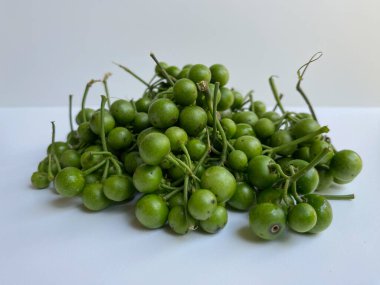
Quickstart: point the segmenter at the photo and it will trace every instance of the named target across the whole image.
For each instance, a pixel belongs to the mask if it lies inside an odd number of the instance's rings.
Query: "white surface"
[[[83,285],[110,284],[333,284],[378,284],[380,224],[379,205],[380,198],[378,165],[380,156],[380,109],[318,109],[321,124],[326,123],[330,126],[333,141],[338,149],[349,148],[355,150],[362,156],[364,167],[360,176],[352,183],[336,189],[336,193],[347,194],[353,192],[357,195],[355,201],[332,201],[334,216],[333,224],[327,231],[317,235],[301,235],[289,232],[279,240],[268,242],[258,240],[249,231],[247,214],[229,213],[229,222],[224,230],[215,235],[210,235],[196,232],[183,236],[172,235],[168,230],[144,230],[135,222],[132,204],[112,208],[98,213],[89,213],[83,210],[78,199],[61,198],[51,190],[35,190],[30,187],[29,177],[45,154],[45,150],[50,140],[50,121],[55,119],[57,126],[57,139],[62,139],[68,130],[67,108],[38,109],[29,108],[0,109],[1,153],[0,178],[0,284],[79,284]]]
[[[305,89],[316,105],[335,106],[380,106],[380,82],[377,77],[380,72],[380,16],[380,0],[323,0],[319,1],[295,0],[249,0],[191,0],[163,0],[159,1],[145,0],[80,0],[53,1],[49,0],[0,0],[0,90],[1,106],[65,106],[67,102],[66,95],[73,93],[78,101],[87,81],[92,78],[99,78],[109,71],[115,74],[109,79],[111,95],[117,97],[124,96],[137,97],[144,87],[113,65],[110,61],[117,61],[127,65],[148,80],[152,74],[153,62],[149,57],[149,52],[154,51],[159,59],[181,66],[188,63],[224,63],[232,73],[230,85],[246,92],[253,88],[259,97],[272,104],[268,82],[269,75],[279,75],[279,89],[286,94],[285,103],[293,105],[303,105],[299,95],[295,96],[296,70],[317,51],[323,51],[325,55],[306,74]],[[89,100],[93,102],[99,98],[90,96]]]

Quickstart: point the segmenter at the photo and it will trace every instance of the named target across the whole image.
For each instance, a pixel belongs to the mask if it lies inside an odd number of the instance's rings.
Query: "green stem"
[[[179,159],[175,157],[172,153],[170,153],[165,157],[170,161],[174,163],[175,165],[179,167],[186,173],[186,172],[194,178],[194,179],[199,180],[199,178],[195,176],[193,172],[189,166],[185,163]]]
[[[127,67],[122,65],[115,62],[112,62],[116,65],[131,75],[136,79],[149,88],[151,87],[149,83],[148,83],[132,71],[128,68]]]
[[[188,151],[186,146],[183,144],[180,145],[182,151],[184,152],[187,163],[190,168],[192,168],[192,163],[191,158]]]
[[[117,175],[122,175],[122,170],[116,159],[113,157],[111,157],[109,158],[111,162],[115,168],[117,173]]]
[[[307,69],[310,65],[313,62],[317,60],[323,55],[322,52],[318,52],[312,56],[307,63],[306,63],[299,68],[297,72],[298,80],[296,87],[297,91],[299,92],[306,103],[314,120],[318,121],[312,105],[307,96],[301,87],[301,83],[303,79],[305,73]]]
[[[305,175],[305,173],[317,165],[330,151],[328,148],[325,148],[306,166],[298,171],[290,177],[291,182],[295,182],[304,175]]]
[[[174,83],[166,71],[161,65],[153,53],[150,53],[151,58],[152,58],[159,67],[161,71],[165,77],[172,86],[174,85]]]
[[[107,99],[103,94],[101,97],[101,111],[100,109],[101,115],[101,130],[100,137],[101,135],[101,140],[103,151],[108,152],[108,148],[107,147],[105,133],[104,118],[104,114],[105,110],[104,110]]]
[[[222,147],[221,164],[224,164],[227,158],[227,138],[221,124],[219,120],[217,120],[217,126],[218,130],[220,133],[222,137],[222,141],[223,143]]]
[[[274,153],[275,153],[284,149],[290,146],[293,146],[298,144],[309,140],[320,134],[329,132],[329,128],[326,126],[324,126],[319,129],[318,130],[304,136],[295,140],[289,142],[276,147],[267,149],[263,151],[263,154]]]
[[[184,210],[185,214],[186,222],[188,222],[188,213],[187,209],[188,205],[188,190],[189,180],[189,176],[186,175],[184,181],[184,189],[183,193],[184,203]]]
[[[52,126],[52,136],[51,151],[52,157],[57,165],[58,172],[62,170],[61,169],[60,163],[57,156],[56,157],[55,148],[55,122],[53,121],[51,122]]]
[[[102,182],[108,177],[109,167],[109,158],[108,160],[107,158],[106,163],[103,173],[102,178]]]
[[[90,80],[86,85],[83,96],[82,97],[82,105],[81,103],[82,116],[83,122],[85,122],[87,121],[85,111],[85,106],[86,100],[89,90],[94,83],[99,82],[101,81],[99,80]]]
[[[274,164],[270,164],[269,167],[273,167],[276,171],[277,170],[281,177],[287,180],[289,180],[290,177],[284,173],[280,165],[276,163],[272,163]]]
[[[302,198],[298,195],[296,185],[296,181],[292,182],[291,186],[292,194],[297,202],[300,203],[304,202],[303,201]],[[292,175],[292,178],[295,174],[294,168],[291,164],[289,168]],[[289,182],[291,182],[290,180]]]
[[[105,92],[106,93],[108,109],[110,109],[111,102],[109,94],[108,84],[107,82],[108,78],[113,74],[110,73],[106,73],[103,78],[102,82],[104,86]]]
[[[52,157],[50,152],[48,155],[48,177],[49,181],[53,181],[54,180],[54,176],[52,172]]]
[[[290,183],[290,179],[287,179],[286,178],[284,187],[283,192],[283,199],[285,202],[286,206],[289,206],[288,201],[288,191]]]
[[[269,79],[269,83],[273,94],[275,98],[276,102],[282,113],[285,113],[285,110],[282,104],[278,94],[277,88],[275,84],[274,79],[275,76],[271,76]]]
[[[90,151],[90,153],[88,154],[93,155],[101,155],[112,156],[113,154],[111,152],[107,151]]]
[[[90,168],[82,172],[85,176],[89,174],[90,174],[95,171],[101,167],[105,164],[107,163],[105,162],[109,160],[109,158],[106,158],[100,162],[94,166],[93,166]]]
[[[351,200],[355,198],[354,194],[340,195],[330,195],[324,194],[320,194],[318,195],[322,196],[327,199],[332,200]]]
[[[183,187],[176,187],[173,191],[169,193],[164,196],[163,197],[163,198],[166,202],[168,200],[173,196],[181,191],[182,191]]]
[[[72,112],[72,101],[73,95],[70,94],[69,97],[69,115],[70,129],[72,133],[74,129],[73,127]]]
[[[278,107],[279,106],[277,102],[276,102],[275,106],[274,106],[272,111],[275,112]],[[282,94],[280,94],[279,99],[280,102],[283,98],[285,96]]]
[[[213,103],[212,113],[213,121],[213,128],[212,139],[212,143],[213,145],[216,139],[217,129],[216,131],[217,117],[217,94],[219,90],[219,86],[221,84],[218,82],[216,82],[214,86]]]

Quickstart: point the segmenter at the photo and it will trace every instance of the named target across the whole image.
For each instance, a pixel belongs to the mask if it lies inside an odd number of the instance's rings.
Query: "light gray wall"
[[[76,95],[75,104],[79,104],[79,98],[88,79],[101,77],[107,70],[114,73],[109,82],[112,97],[138,97],[144,87],[111,64],[113,60],[127,65],[146,79],[152,75],[153,63],[149,56],[149,51],[154,51],[159,59],[181,66],[188,63],[223,63],[229,68],[231,75],[231,85],[245,92],[252,88],[256,90],[256,98],[273,103],[267,79],[271,74],[279,75],[278,88],[286,94],[286,104],[297,105],[303,104],[294,89],[297,68],[317,51],[324,51],[324,56],[310,68],[303,84],[315,105],[380,106],[380,57],[380,0],[332,0],[313,1],[299,0],[246,1],[240,0],[198,1],[166,0],[156,1],[78,0],[56,1],[40,0],[34,1],[0,0],[0,106],[32,106],[67,105],[67,96],[70,92]],[[102,92],[101,88],[94,88],[89,103],[99,102],[97,95]]]

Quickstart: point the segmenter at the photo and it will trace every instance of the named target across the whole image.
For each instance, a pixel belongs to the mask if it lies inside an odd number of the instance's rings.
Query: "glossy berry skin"
[[[85,122],[86,121],[87,123],[91,118],[92,116],[95,111],[93,109],[89,108],[85,108],[84,110],[80,110],[77,115],[75,119],[77,124],[79,125]],[[85,121],[83,119],[83,113],[85,113]]]
[[[233,105],[234,101],[234,95],[232,91],[229,88],[223,87],[220,88],[221,96],[220,100],[217,106],[217,110],[220,111],[224,111],[228,109]]]
[[[232,119],[228,118],[224,118],[221,120],[221,124],[227,138],[228,139],[234,137],[237,128],[235,123]]]
[[[158,195],[154,194],[148,194],[139,199],[136,204],[135,211],[135,215],[139,222],[145,227],[150,229],[154,229],[162,227],[166,223],[169,212],[169,208],[163,198]]]
[[[228,70],[224,65],[220,64],[215,64],[210,67],[211,75],[211,82],[214,83],[219,82],[221,87],[225,86],[228,83],[229,79],[229,74]]]
[[[244,123],[238,123],[240,124],[236,124],[236,131],[234,135],[234,138],[238,138],[242,136],[255,136],[254,130],[253,129],[251,125]]]
[[[102,210],[106,208],[113,203],[112,202],[111,200],[110,200],[104,195],[103,190],[103,186],[101,183],[97,182],[95,183],[87,184],[84,188],[83,190],[82,199],[84,206],[89,210],[94,211],[98,211]]]
[[[282,234],[286,227],[286,217],[284,212],[280,206],[270,203],[261,203],[263,204],[258,204],[252,207],[249,213],[249,218],[250,228],[253,233],[257,236],[263,239],[268,240],[273,240],[277,238]]]
[[[274,183],[278,181],[280,177],[277,171],[270,166],[275,163],[273,159],[267,156],[260,155],[255,157],[249,161],[247,173],[248,173],[248,178],[251,184],[261,190],[271,187]]]
[[[296,123],[294,125],[291,130],[292,136],[294,136],[294,138],[299,138],[304,136],[312,132],[316,131],[320,128],[320,124],[319,126],[318,122],[311,118],[304,118],[306,119],[302,119]]]
[[[90,127],[93,132],[98,135],[102,134],[101,133],[101,112],[99,111],[95,111],[90,120]],[[108,133],[115,127],[116,123],[114,119],[111,114],[107,111],[105,111],[104,114],[104,130],[106,134]]]
[[[287,130],[279,130],[275,132],[274,132],[271,137],[270,139],[270,143],[272,147],[276,147],[291,142],[293,139],[289,131]],[[297,145],[292,145],[294,146],[289,146],[277,152],[276,153],[283,156],[287,156],[292,155],[297,148]]]
[[[279,121],[281,117],[277,112],[272,111],[268,111],[261,115],[261,118],[267,118],[271,120],[271,121],[275,123]]]
[[[52,152],[54,148],[54,153],[56,154],[59,159],[61,155],[64,151],[65,151],[69,149],[69,145],[65,142],[56,142],[54,143],[54,147],[53,149],[52,144],[49,145],[47,150],[47,154],[52,153]]]
[[[163,179],[163,174],[161,168],[158,166],[154,166],[145,164],[141,164],[143,165],[138,166],[135,171],[133,175],[133,183],[136,188],[139,192],[146,193],[150,193],[154,192],[158,190],[162,179]]]
[[[333,217],[333,213],[332,208],[328,200],[325,198],[319,195],[315,194],[309,194],[304,196],[308,204],[312,206],[316,212],[317,216],[317,221],[314,227],[308,232],[313,233],[318,233],[323,231],[329,227],[332,221]]]
[[[194,82],[194,83],[198,83],[202,81],[207,81],[205,82],[209,83],[211,79],[211,73],[210,69],[206,66],[201,64],[196,64],[192,66],[189,71],[188,78]]]
[[[55,178],[54,183],[55,188],[58,193],[65,197],[72,197],[77,195],[81,193],[85,185],[85,180],[84,176],[81,171],[77,168],[72,167],[68,167],[63,169],[57,174]]]
[[[143,97],[139,99],[135,102],[135,104],[137,112],[142,112],[147,113],[150,105],[152,101],[150,98],[146,97]]]
[[[310,205],[306,203],[299,203],[290,209],[288,215],[288,223],[290,228],[295,231],[301,233],[307,232],[309,231],[316,225],[317,221],[317,214],[313,207]]]
[[[182,235],[187,233],[190,229],[195,229],[195,220],[189,215],[188,214],[186,219],[185,211],[183,206],[178,205],[171,208],[171,209],[168,216],[168,223],[170,227],[175,233],[180,234]]]
[[[259,120],[257,116],[254,112],[250,111],[242,111],[234,114],[233,119],[237,124],[241,123],[245,123],[251,125],[253,128],[257,121]]]
[[[155,165],[159,165],[162,161],[170,152],[170,142],[168,138],[164,134],[158,133],[150,133],[142,140],[139,146],[139,152],[142,159],[146,164]]]
[[[101,162],[104,158],[104,156],[99,154],[92,154],[91,151],[85,151],[81,156],[80,160],[82,168],[84,169],[88,169],[97,164]]]
[[[300,194],[309,194],[315,191],[317,187],[319,182],[319,178],[317,170],[313,168],[308,171],[301,177],[298,179],[296,184],[297,188],[297,193]],[[308,165],[309,164],[305,161],[301,160],[292,160],[289,164],[294,166],[297,170],[300,170]]]
[[[253,107],[252,111],[253,111],[257,114],[260,119],[262,116],[266,111],[266,107],[265,103],[264,103],[261,101],[254,101]]]
[[[124,165],[125,169],[128,174],[133,174],[138,166],[144,163],[140,156],[139,152],[135,151],[127,154],[124,159]]]
[[[46,172],[41,172],[37,171],[32,174],[31,179],[32,186],[37,189],[44,189],[50,186],[50,181]]]
[[[154,127],[159,128],[167,128],[172,126],[178,121],[179,111],[176,105],[169,99],[164,98],[160,98],[152,102],[149,108],[148,113],[149,121]]]
[[[209,218],[200,222],[200,226],[205,232],[213,234],[224,228],[228,221],[228,214],[226,209],[222,206],[217,206],[215,210]]]
[[[235,149],[243,151],[247,156],[248,160],[252,159],[252,158],[261,154],[262,152],[262,147],[261,143],[256,137],[248,136],[242,136],[238,138],[237,139],[234,144]]]
[[[227,202],[228,205],[234,209],[242,211],[246,211],[254,204],[256,200],[256,196],[255,192],[247,183],[243,182],[238,182],[236,188],[236,190],[234,194]]]
[[[188,78],[189,70],[190,72],[190,67],[186,67],[185,69],[185,67],[179,72],[181,73],[179,73],[177,78],[179,79]]]
[[[167,72],[167,74],[175,78],[177,78],[179,74],[182,71],[176,66],[170,66],[166,68],[165,67],[165,71]]]
[[[265,118],[262,118],[258,120],[254,126],[254,130],[257,137],[261,139],[265,139],[273,135],[275,131],[275,126],[273,122],[269,119]]]
[[[242,106],[244,102],[244,97],[241,93],[234,90],[233,89],[234,98],[234,102],[232,106],[231,105],[231,109],[240,109]]]
[[[174,126],[169,128],[165,131],[165,134],[168,138],[170,142],[171,149],[173,152],[177,152],[181,151],[183,146],[185,146],[188,140],[188,137],[186,132],[181,128]]]
[[[194,82],[186,78],[184,78],[175,82],[174,86],[173,87],[173,94],[175,102],[180,105],[184,106],[188,106],[192,104],[196,101],[198,94],[197,87]]]
[[[327,143],[326,141],[320,140],[316,140],[310,145],[309,152],[309,160],[311,161],[316,157],[325,149],[329,149],[329,151],[326,155],[318,164],[319,165],[328,164],[331,162],[330,161],[334,155],[334,152],[332,147],[331,144]]]
[[[196,136],[206,127],[207,123],[207,115],[203,108],[202,108],[198,106],[186,106],[181,112],[179,116],[179,123],[180,127],[184,129],[190,137],[191,136]]]
[[[142,141],[148,134],[153,133],[164,133],[161,130],[154,127],[150,127],[148,128],[147,128],[142,131],[138,134],[136,142],[138,146],[140,145]]]
[[[133,127],[135,132],[139,132],[149,127],[150,125],[148,114],[145,112],[137,112],[135,118],[133,122]]]
[[[360,156],[355,152],[351,150],[342,150],[337,152],[331,160],[330,165],[330,169],[333,176],[339,181],[351,181],[361,172],[362,168],[362,161]]]
[[[90,123],[88,122],[84,122],[78,126],[78,135],[80,142],[88,144],[94,142],[97,138],[96,134],[91,130]]]
[[[190,157],[192,160],[197,161],[201,159],[207,149],[207,147],[205,143],[197,138],[194,138],[189,140],[186,146],[188,150]]]
[[[59,159],[60,163],[63,168],[71,166],[72,167],[80,168],[81,166],[81,156],[77,151],[70,149],[66,150],[65,150],[61,155]]]
[[[133,140],[133,136],[131,132],[126,128],[122,127],[116,127],[109,132],[107,137],[107,141],[110,147],[115,150],[119,150],[124,148],[128,148],[131,144]]]
[[[217,200],[214,194],[210,191],[206,189],[198,189],[193,192],[188,201],[188,210],[192,217],[198,220],[205,220],[209,218],[215,210],[217,206]]]
[[[234,170],[238,171],[242,171],[247,168],[248,163],[248,159],[246,155],[243,151],[234,149],[236,150],[234,150],[228,154],[228,156],[227,160],[230,167]]]
[[[111,200],[113,201],[120,202],[126,200],[130,198],[134,195],[135,191],[135,189],[132,182],[130,178],[124,175],[113,175],[104,180],[103,185],[103,191],[106,197]]]
[[[210,191],[214,193],[217,199],[218,203],[222,203],[228,201],[232,197],[235,192],[236,188],[236,182],[235,178],[226,168],[218,166],[213,166],[206,169],[202,176],[201,181],[201,187],[205,189],[209,189]]]
[[[110,108],[110,112],[113,117],[118,125],[122,126],[126,126],[128,124],[133,121],[136,115],[136,112],[132,105],[129,101],[121,99],[120,99],[113,102]]]

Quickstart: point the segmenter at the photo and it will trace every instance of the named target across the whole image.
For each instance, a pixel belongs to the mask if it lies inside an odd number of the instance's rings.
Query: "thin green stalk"
[[[163,198],[166,202],[168,200],[173,196],[183,190],[183,187],[175,187],[175,189],[171,192],[167,194],[164,196],[163,197]]]
[[[83,123],[87,121],[85,111],[85,106],[86,100],[89,90],[93,84],[97,82],[102,82],[99,80],[90,80],[86,85],[83,96],[82,97],[82,102],[81,106]]]
[[[117,175],[122,175],[122,170],[116,159],[113,157],[111,157],[109,158],[114,167],[115,167]]]
[[[109,94],[108,84],[107,82],[108,78],[113,74],[109,73],[106,73],[103,78],[102,82],[104,86],[105,92],[107,99],[107,103],[109,110],[110,108],[111,102]]]
[[[271,76],[269,79],[269,83],[273,94],[275,98],[275,100],[282,113],[284,113],[286,112],[283,106],[279,97],[279,96],[276,85],[275,86],[274,77],[276,76]]]
[[[217,94],[219,90],[219,87],[220,83],[218,82],[216,82],[214,86],[213,103],[212,113],[213,121],[213,128],[212,139],[212,143],[213,145],[216,139],[217,129],[216,131],[217,117]]]
[[[313,62],[317,60],[323,55],[322,52],[318,52],[312,56],[309,61],[300,67],[297,72],[298,80],[296,87],[297,90],[301,95],[307,105],[314,120],[318,121],[315,113],[311,103],[307,96],[301,87],[301,83],[303,79],[305,73],[307,69],[310,65]]]
[[[355,198],[354,194],[340,195],[334,195],[322,194],[318,194],[320,195],[327,199],[332,200],[351,200]]]
[[[125,71],[131,75],[136,79],[149,88],[151,87],[149,83],[148,83],[127,67],[122,65],[115,62],[112,62],[116,65],[121,68]]]
[[[298,171],[290,177],[291,182],[295,182],[304,175],[305,175],[305,173],[317,165],[330,151],[328,148],[325,148],[306,166]]]
[[[72,133],[74,129],[73,125],[72,114],[72,100],[73,96],[71,93],[69,96],[69,115],[70,129]]]
[[[263,151],[263,154],[275,153],[284,149],[290,146],[293,146],[298,144],[309,140],[320,134],[325,133],[327,133],[329,130],[330,129],[326,126],[324,126],[319,129],[318,130],[311,133],[295,140],[289,142],[276,147],[267,149]]]
[[[103,94],[101,97],[101,111],[100,109],[101,115],[101,130],[100,137],[101,135],[101,140],[103,151],[108,152],[108,151],[105,134],[104,118],[104,114],[105,110],[104,110],[107,99]]]
[[[273,107],[272,111],[275,112],[278,107],[279,106],[277,102],[276,103],[274,107]],[[280,103],[283,98],[285,96],[282,94],[280,94],[279,99]]]
[[[55,122],[53,121],[51,122],[52,126],[52,138],[51,149],[51,153],[52,157],[57,165],[58,171],[61,171],[61,168],[60,163],[57,156],[55,152]]]
[[[90,168],[82,172],[85,176],[92,173],[93,172],[97,170],[105,164],[106,164],[106,161],[110,159],[108,158],[106,158],[100,162],[94,166],[93,166]]]
[[[165,77],[172,86],[174,85],[174,83],[166,71],[161,65],[154,54],[152,53],[150,53],[151,58],[152,58],[159,67],[161,71]]]
[[[107,159],[106,162],[106,164],[104,168],[102,178],[102,182],[108,177],[109,167],[109,159]]]
[[[302,198],[298,195],[296,185],[296,181],[292,182],[293,181],[289,181],[291,182],[291,188],[292,194],[297,202],[300,203],[302,203],[303,202]],[[294,166],[290,165],[290,167],[289,167],[292,177],[295,175]]]

